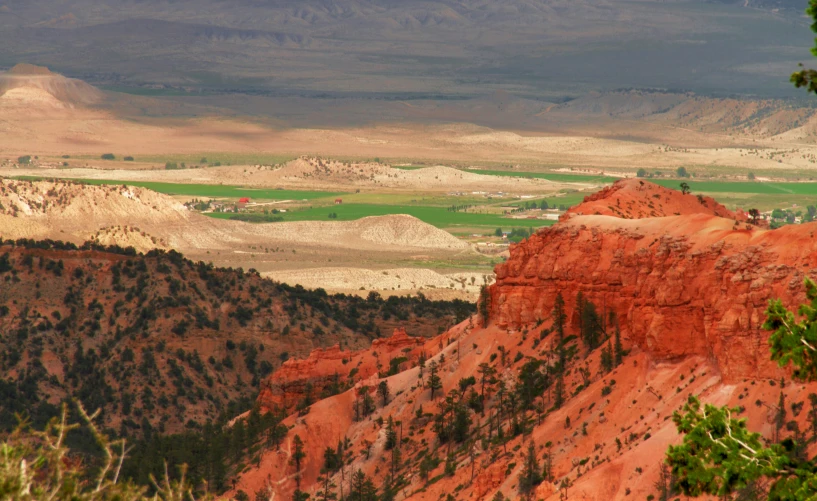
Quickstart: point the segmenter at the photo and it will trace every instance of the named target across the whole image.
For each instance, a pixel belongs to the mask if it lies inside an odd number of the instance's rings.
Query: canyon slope
[[[541,500],[580,500],[643,499],[670,482],[661,467],[666,447],[681,440],[670,418],[693,394],[716,405],[739,406],[751,429],[768,436],[788,431],[775,424],[781,397],[787,404],[783,411],[787,429],[807,430],[806,396],[817,391],[816,384],[791,384],[788,372],[769,362],[768,333],[761,328],[768,299],[779,298],[792,310],[805,300],[803,277],[817,277],[817,224],[769,230],[747,224],[711,201],[661,199],[667,208],[659,217],[649,215],[662,191],[638,179],[590,198],[566,219],[512,247],[508,261],[496,267],[497,281],[483,293],[478,314],[431,340],[409,340],[403,333],[363,351],[319,350],[305,360],[288,362],[264,383],[258,405],[271,409],[287,408],[287,395],[302,395],[304,388],[323,388],[335,380],[348,381],[350,389],[312,403],[284,421],[292,427],[280,449],[268,449],[240,477],[234,490],[287,499],[298,489],[314,495],[330,484],[335,492],[357,489],[350,476],[358,470],[397,499],[516,499],[528,495]],[[546,474],[543,482],[524,490],[523,475],[530,446]],[[300,472],[291,459],[296,435],[304,444]],[[557,297],[564,298],[564,323],[554,314]],[[595,215],[598,206],[622,207],[613,215]],[[385,399],[378,390],[384,383],[390,389]],[[340,451],[340,462],[330,460]]]

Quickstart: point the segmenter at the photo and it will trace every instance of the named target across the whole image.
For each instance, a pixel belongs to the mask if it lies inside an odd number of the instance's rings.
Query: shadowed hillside
[[[146,93],[172,93],[194,96],[204,92],[299,96],[315,98],[414,99],[455,99],[485,94],[498,88],[537,98],[575,96],[589,90],[608,90],[624,86],[661,87],[709,92],[778,95],[792,92],[782,75],[807,58],[810,41],[806,22],[800,18],[805,4],[788,0],[637,2],[606,0],[516,0],[467,2],[463,0],[383,2],[352,0],[289,2],[233,1],[177,1],[140,2],[131,0],[26,2],[18,0],[0,2],[0,41],[5,49],[3,61],[40,63],[94,83]]]

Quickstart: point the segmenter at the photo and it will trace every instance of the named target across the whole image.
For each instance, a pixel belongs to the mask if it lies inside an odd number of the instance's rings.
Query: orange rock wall
[[[406,356],[411,362],[417,360],[422,352],[432,350],[426,347],[427,338],[409,336],[405,329],[396,329],[391,337],[373,340],[371,349],[359,351],[343,351],[336,345],[330,348],[313,350],[308,358],[299,360],[291,359],[287,361],[263,384],[258,400],[262,407],[269,409],[278,407],[291,408],[303,398],[308,384],[312,384],[312,395],[317,400],[322,390],[338,379],[342,382],[347,381],[352,370],[357,369],[354,378],[357,381],[366,379],[378,373],[378,363],[383,371],[388,370],[390,359]]]
[[[791,308],[804,301],[803,279],[805,275],[817,276],[817,223],[787,227],[773,231],[739,225],[737,230],[733,220],[700,214],[689,216],[628,220],[604,216],[575,216],[556,226],[542,231],[511,249],[509,261],[496,267],[497,281],[491,288],[491,322],[508,329],[524,329],[540,319],[549,321],[557,293],[561,292],[566,302],[571,333],[576,331],[575,303],[578,291],[596,304],[600,312],[616,312],[624,338],[642,348],[656,360],[670,360],[689,355],[713,357],[727,382],[746,377],[772,377],[777,371],[768,358],[767,333],[761,329],[768,300],[779,297]]]

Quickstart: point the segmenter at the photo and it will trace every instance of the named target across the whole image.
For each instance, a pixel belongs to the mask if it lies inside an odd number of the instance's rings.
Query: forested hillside
[[[142,256],[129,249],[85,246],[81,248],[60,242],[6,241],[0,247],[0,427],[7,429],[16,423],[15,413],[25,412],[40,423],[58,413],[58,404],[65,399],[79,398],[90,409],[101,409],[102,426],[121,435],[141,434],[148,428],[164,433],[197,428],[226,411],[232,402],[231,412],[248,409],[247,403],[257,397],[259,381],[290,356],[307,354],[312,348],[337,344],[347,348],[368,346],[372,339],[389,334],[398,326],[405,326],[411,335],[432,335],[470,313],[474,307],[464,302],[434,302],[419,298],[360,298],[307,290],[269,281],[253,271],[219,269],[202,262],[194,263],[175,252],[154,251]]]

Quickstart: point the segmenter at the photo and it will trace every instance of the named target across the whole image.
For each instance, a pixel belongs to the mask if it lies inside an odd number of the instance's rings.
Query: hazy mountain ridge
[[[698,91],[727,91],[780,94],[792,93],[785,75],[770,71],[770,64],[796,68],[797,59],[808,60],[809,31],[798,6],[791,0],[744,2],[679,2],[591,0],[534,2],[529,0],[475,1],[464,0],[389,2],[346,0],[300,2],[240,0],[235,2],[108,0],[100,2],[68,0],[31,3],[18,0],[0,1],[0,41],[5,49],[0,65],[28,62],[50,66],[68,76],[85,78],[95,84],[180,86],[225,92],[304,90],[327,92],[383,92],[478,96],[500,88],[516,93],[547,96],[617,88],[623,86],[688,88]]]

